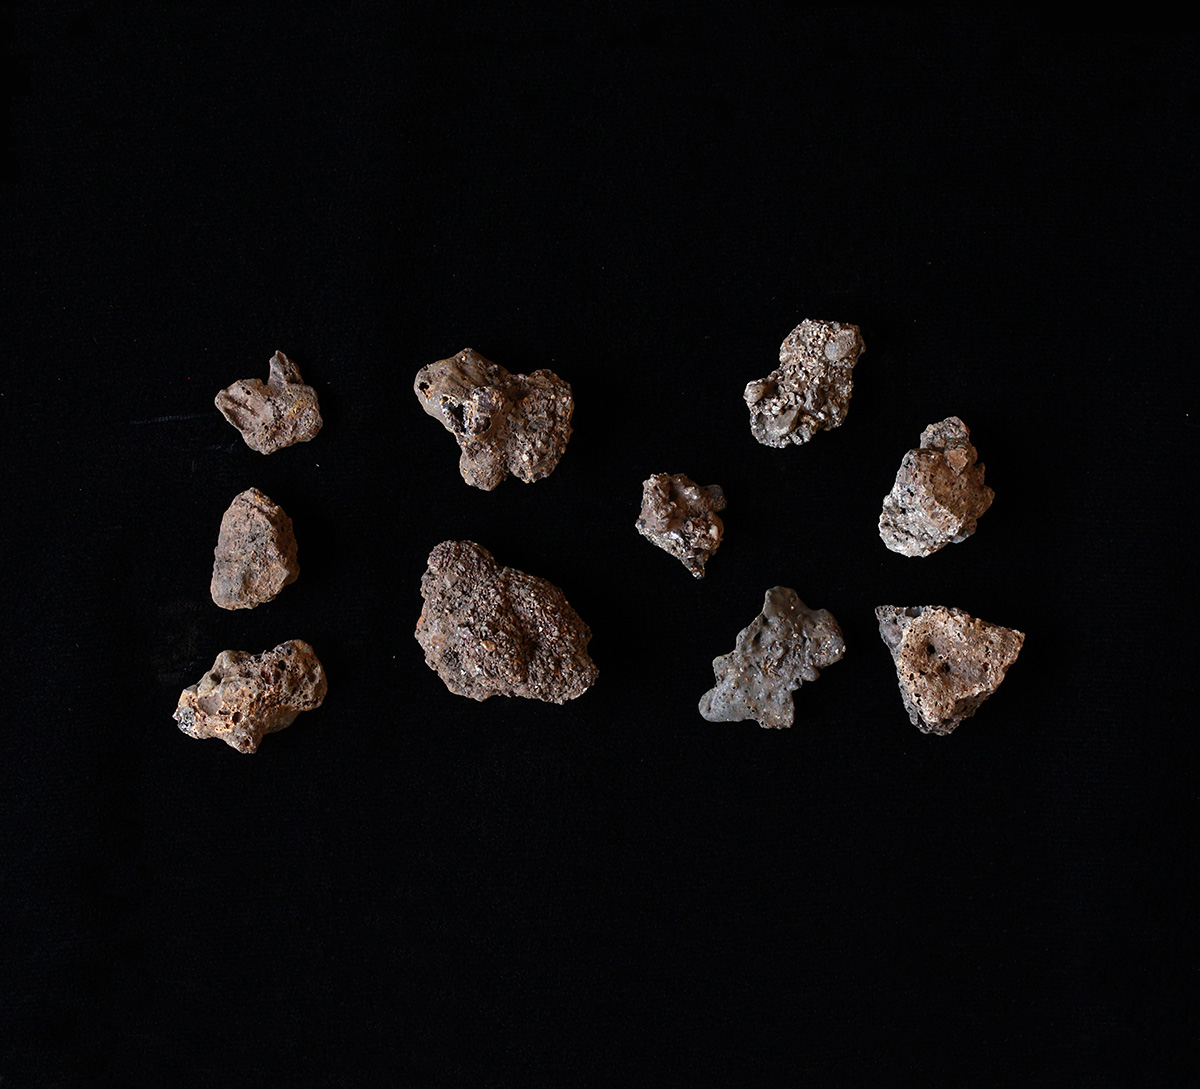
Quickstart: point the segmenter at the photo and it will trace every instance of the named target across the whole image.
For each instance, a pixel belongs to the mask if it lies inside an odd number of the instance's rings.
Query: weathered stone
[[[657,474],[644,481],[641,511],[635,527],[643,536],[681,561],[695,578],[704,578],[706,561],[719,548],[723,535],[723,522],[715,512],[725,509],[726,501],[722,489],[716,485],[701,487],[683,474]]]
[[[298,366],[278,350],[270,360],[268,381],[264,384],[260,379],[239,380],[216,395],[215,404],[228,421],[240,432],[249,447],[263,454],[270,454],[282,448],[314,438],[323,425],[315,390],[302,382]]]
[[[843,658],[846,646],[837,620],[826,610],[810,610],[793,590],[779,585],[766,592],[762,613],[737,636],[734,652],[714,659],[713,666],[717,684],[700,699],[699,712],[709,722],[755,719],[765,728],[787,728],[794,722],[793,692],[805,682],[817,680],[821,670]]]
[[[296,580],[299,573],[296,542],[291,520],[282,509],[258,489],[251,488],[236,496],[222,518],[215,554],[211,588],[212,599],[220,607],[231,610],[255,607],[274,598],[283,588]]]
[[[879,524],[880,537],[889,550],[911,557],[927,556],[952,543],[960,543],[975,532],[978,518],[988,509],[994,498],[994,491],[984,484],[984,465],[976,463],[977,452],[969,440],[969,430],[959,417],[950,417],[922,431],[920,448],[909,451],[904,457],[892,489],[885,498]]]
[[[466,482],[489,492],[510,474],[527,483],[547,477],[559,463],[572,431],[573,398],[570,385],[549,370],[538,370],[529,375],[513,374],[469,348],[419,370],[413,387],[423,409],[454,435],[461,449],[460,472]]]
[[[581,695],[596,679],[598,670],[586,652],[592,633],[567,601],[562,591],[547,581],[497,564],[487,549],[469,541],[444,541],[431,551],[420,589],[425,602],[414,633],[430,668],[435,670],[451,692],[482,701],[496,694],[538,699],[560,704]]]
[[[980,705],[995,691],[1018,656],[1026,636],[1022,632],[978,620],[959,609],[940,606],[903,607],[882,606],[875,609],[882,639],[894,658],[903,702],[912,722],[923,732],[945,735],[977,711]]]
[[[747,384],[744,394],[750,413],[752,434],[761,443],[774,447],[807,443],[817,431],[839,427],[847,416],[853,381],[852,371],[864,349],[858,326],[806,319],[790,333],[780,347],[780,367],[765,378]]]
[[[310,644],[294,639],[261,654],[226,650],[218,655],[211,670],[181,694],[174,717],[183,733],[198,739],[219,738],[242,753],[255,753],[264,735],[287,728],[301,712],[320,707],[328,690],[324,670]]]

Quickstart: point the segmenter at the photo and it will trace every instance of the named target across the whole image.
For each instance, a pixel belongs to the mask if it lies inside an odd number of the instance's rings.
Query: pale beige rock
[[[250,448],[266,455],[296,443],[310,441],[320,430],[323,424],[315,389],[303,383],[298,367],[284,353],[277,351],[269,362],[269,376],[266,384],[258,379],[239,380],[216,395],[215,404],[228,421],[239,431]]]
[[[214,603],[225,609],[253,608],[274,598],[283,588],[296,580],[299,573],[296,541],[291,520],[282,509],[257,488],[250,488],[236,496],[222,518],[217,546],[214,552],[214,565],[210,591]]]

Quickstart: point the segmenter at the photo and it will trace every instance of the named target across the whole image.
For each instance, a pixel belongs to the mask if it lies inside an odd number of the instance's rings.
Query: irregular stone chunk
[[[303,384],[298,366],[278,350],[269,362],[269,377],[265,384],[259,379],[239,380],[216,395],[215,404],[228,421],[239,431],[250,448],[266,455],[296,443],[310,441],[320,430],[323,424],[315,389]]]
[[[765,728],[787,728],[794,722],[793,692],[805,682],[817,680],[821,670],[844,657],[845,645],[839,624],[827,610],[810,610],[793,590],[779,585],[766,592],[762,613],[737,636],[734,652],[714,659],[713,666],[717,684],[700,699],[699,712],[709,722],[755,719]]]
[[[468,348],[419,370],[413,387],[424,411],[440,421],[454,435],[461,449],[460,472],[467,484],[491,491],[511,473],[527,484],[548,476],[559,462],[572,432],[573,399],[570,385],[549,370],[538,370],[529,375],[513,374]]]
[[[960,543],[975,532],[978,518],[988,509],[994,498],[994,491],[984,484],[984,465],[976,463],[977,451],[969,441],[969,430],[959,417],[950,417],[922,431],[920,448],[908,451],[903,460],[892,489],[885,498],[879,524],[880,537],[889,550],[911,557],[927,556],[952,543]]]
[[[923,732],[945,735],[976,711],[996,689],[1017,657],[1026,636],[1021,632],[975,619],[960,609],[937,606],[907,607],[881,606],[875,610],[882,638],[894,658],[903,702],[912,722]]]
[[[224,609],[253,608],[274,598],[283,588],[296,580],[299,573],[296,542],[291,520],[282,509],[258,489],[251,488],[236,496],[222,518],[215,554],[211,588],[212,600]]]
[[[482,701],[496,694],[538,699],[560,704],[581,695],[596,679],[598,670],[586,652],[592,633],[567,601],[561,590],[547,581],[497,564],[487,550],[471,541],[444,541],[431,551],[420,589],[425,602],[415,633],[430,668],[435,670],[451,692]]]
[[[782,448],[790,443],[801,444],[808,442],[816,432],[840,426],[847,415],[853,380],[852,371],[865,347],[857,326],[835,322],[805,320],[790,333],[780,347],[780,367],[765,378],[748,384],[743,395],[750,409],[752,435],[762,444]]]
[[[723,535],[723,522],[715,512],[725,509],[726,502],[722,489],[716,485],[702,487],[683,474],[656,474],[644,482],[642,505],[636,528],[643,536],[681,561],[695,578],[704,578],[706,560],[719,548]]]
[[[226,650],[218,655],[211,670],[196,684],[182,690],[174,717],[183,733],[195,738],[219,738],[242,753],[255,753],[264,735],[287,728],[301,712],[320,707],[328,690],[324,670],[310,644],[294,639],[261,654]]]

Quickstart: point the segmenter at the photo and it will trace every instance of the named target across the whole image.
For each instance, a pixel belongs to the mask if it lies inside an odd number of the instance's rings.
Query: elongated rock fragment
[[[894,660],[903,702],[913,724],[923,732],[946,735],[978,710],[981,704],[997,689],[1022,648],[1025,633],[976,619],[960,609],[938,606],[903,607],[881,606],[875,610],[882,638]]]
[[[919,449],[910,450],[903,459],[892,489],[884,499],[878,531],[886,547],[895,552],[912,557],[928,556],[949,544],[962,542],[975,532],[978,518],[991,506],[995,492],[984,484],[984,464],[977,464],[977,451],[969,440],[969,430],[959,417],[950,417],[928,427],[922,432]]]
[[[513,374],[468,348],[419,370],[413,387],[423,409],[453,434],[460,447],[460,473],[467,483],[490,492],[510,474],[529,484],[550,475],[561,458],[572,431],[573,398],[569,384],[547,369],[538,370],[529,375]]]
[[[481,701],[497,694],[537,699],[560,704],[580,696],[595,680],[599,672],[586,651],[592,632],[566,600],[562,590],[547,581],[497,564],[486,548],[469,541],[444,541],[431,551],[421,585],[424,605],[414,633],[430,668],[435,670],[451,692]]]
[[[239,380],[216,395],[215,404],[228,421],[238,430],[249,447],[263,454],[269,454],[296,443],[310,441],[320,430],[323,423],[315,390],[302,382],[298,366],[278,350],[270,360],[268,381],[264,383],[258,379]]]
[[[853,369],[865,348],[857,325],[806,319],[785,338],[780,349],[780,366],[764,379],[751,382],[745,387],[744,398],[750,410],[751,431],[758,442],[773,447],[807,443],[817,431],[839,427],[847,415],[853,384]]]
[[[210,592],[213,600],[220,607],[231,610],[255,607],[274,598],[283,588],[296,580],[299,573],[296,542],[291,520],[282,509],[257,488],[250,488],[236,496],[222,518],[215,554]]]
[[[681,561],[695,578],[704,578],[706,560],[719,548],[723,535],[723,523],[716,512],[725,509],[726,502],[723,490],[717,485],[702,487],[683,474],[657,474],[644,481],[642,505],[636,528],[643,536]]]
[[[713,668],[717,684],[700,699],[699,712],[709,722],[755,719],[765,728],[789,728],[794,722],[793,692],[805,682],[817,680],[821,670],[843,658],[846,646],[837,620],[826,610],[810,610],[793,590],[779,585],[766,592],[762,613],[737,636],[734,652],[714,659]]]
[[[219,738],[242,753],[255,753],[264,735],[287,728],[301,712],[319,708],[328,690],[324,670],[310,644],[294,639],[261,654],[227,650],[218,655],[211,670],[196,684],[182,690],[174,717],[183,733],[198,739]]]

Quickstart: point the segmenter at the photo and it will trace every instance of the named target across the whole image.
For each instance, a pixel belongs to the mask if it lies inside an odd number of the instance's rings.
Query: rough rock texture
[[[222,518],[215,554],[211,588],[212,600],[224,609],[252,608],[273,599],[283,588],[296,580],[299,573],[296,542],[291,520],[282,509],[258,489],[251,488],[236,496]]]
[[[497,694],[533,698],[561,704],[580,695],[595,681],[598,671],[586,651],[592,632],[571,607],[560,589],[543,579],[498,565],[487,550],[471,541],[444,541],[432,550],[420,589],[425,603],[414,634],[425,653],[427,664],[436,671],[451,692],[481,701]]]
[[[960,418],[950,417],[922,431],[920,448],[908,451],[903,460],[892,489],[885,498],[879,524],[880,537],[890,550],[912,557],[928,556],[951,543],[961,543],[975,532],[978,518],[988,509],[994,498],[994,491],[984,484],[984,465],[976,463],[977,452],[969,440],[969,430]]]
[[[635,527],[643,536],[681,561],[696,578],[704,578],[706,560],[719,548],[723,535],[723,522],[715,512],[725,509],[726,501],[722,489],[716,485],[701,487],[683,474],[657,474],[644,481],[641,511]]]
[[[708,721],[739,721],[753,718],[766,728],[789,728],[795,719],[792,693],[806,681],[817,680],[820,670],[843,658],[846,649],[838,621],[826,610],[810,610],[792,589],[778,586],[766,591],[762,613],[737,636],[734,652],[714,659],[713,666],[717,684],[700,699],[699,712]]]
[[[247,445],[260,453],[269,454],[296,443],[310,441],[323,427],[315,389],[303,384],[298,366],[278,350],[269,362],[269,377],[265,384],[259,379],[239,380],[216,395],[215,404],[228,421],[241,433]]]
[[[572,431],[573,398],[570,385],[549,370],[538,370],[529,375],[513,374],[469,348],[419,370],[413,387],[424,410],[454,435],[461,449],[460,472],[467,483],[490,492],[511,473],[526,483],[547,477],[559,462]]]
[[[913,723],[924,733],[948,734],[975,711],[996,689],[1017,657],[1026,636],[1022,632],[978,620],[959,609],[937,606],[906,607],[882,606],[875,610],[883,640],[895,661],[902,699]]]
[[[238,651],[223,651],[218,655],[211,670],[181,694],[174,717],[183,732],[194,738],[219,738],[240,752],[255,753],[264,735],[284,729],[302,712],[320,707],[328,690],[324,670],[310,644],[293,639],[259,655]]]
[[[852,390],[852,371],[864,349],[858,326],[806,319],[790,333],[780,347],[780,367],[765,378],[748,384],[743,395],[750,409],[752,433],[759,442],[773,447],[807,443],[817,431],[839,427],[846,417]]]

